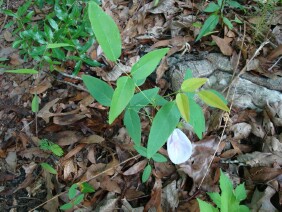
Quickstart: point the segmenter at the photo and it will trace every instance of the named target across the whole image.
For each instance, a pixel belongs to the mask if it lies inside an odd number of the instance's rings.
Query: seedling
[[[217,207],[215,207],[208,203],[199,199],[197,199],[198,202],[200,207],[200,211],[203,212],[216,212],[220,211],[237,212],[237,211],[244,212],[249,212],[249,208],[248,207],[244,205],[240,205],[240,202],[246,199],[247,196],[244,184],[242,184],[238,185],[234,190],[231,180],[221,171],[220,172],[220,184],[221,194],[215,192],[209,193],[208,194],[211,199],[216,206]]]

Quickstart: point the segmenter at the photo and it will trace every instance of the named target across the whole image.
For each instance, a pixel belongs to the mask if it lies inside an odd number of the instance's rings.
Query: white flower
[[[192,153],[192,146],[191,142],[188,138],[180,129],[176,128],[169,137],[167,141],[167,149],[170,160],[175,164],[179,164],[184,162],[188,160],[191,157]]]

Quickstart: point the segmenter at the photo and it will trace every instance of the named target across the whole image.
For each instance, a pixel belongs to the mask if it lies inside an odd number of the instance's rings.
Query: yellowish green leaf
[[[201,100],[203,101],[210,106],[215,107],[221,109],[225,111],[229,111],[229,109],[222,99],[219,97],[213,92],[209,90],[203,90],[197,93]]]
[[[181,115],[186,122],[189,122],[190,118],[190,114],[189,103],[188,97],[184,94],[182,93],[178,93],[176,96],[176,103]]]
[[[197,89],[199,88],[206,83],[207,79],[208,78],[191,78],[186,80],[182,83],[181,88],[184,92],[193,92]]]

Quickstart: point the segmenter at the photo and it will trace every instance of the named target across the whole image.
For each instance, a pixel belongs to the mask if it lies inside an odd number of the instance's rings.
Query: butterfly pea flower
[[[192,146],[191,142],[188,138],[180,129],[176,128],[169,137],[167,141],[167,149],[170,160],[175,164],[180,164],[186,161],[191,157],[192,153]]]

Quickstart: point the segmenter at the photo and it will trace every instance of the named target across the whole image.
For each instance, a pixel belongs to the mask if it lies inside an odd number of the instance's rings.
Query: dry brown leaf
[[[168,20],[170,16],[175,14],[181,9],[175,6],[175,0],[163,0],[158,2],[160,3],[155,7],[154,7],[148,11],[151,13],[156,14],[163,14],[166,18]],[[152,1],[151,7],[153,6],[153,2]]]
[[[256,152],[249,153],[237,156],[237,160],[240,162],[246,163],[248,165],[252,167],[256,167],[265,166],[272,167],[274,163],[279,165],[282,166],[282,158],[281,154],[265,153],[256,151]]]
[[[277,212],[277,210],[272,204],[270,200],[271,198],[276,192],[274,189],[269,186],[262,192],[260,192],[257,188],[255,191],[252,197],[252,202],[251,200],[250,208],[252,211],[269,212]]]
[[[43,151],[38,148],[40,147],[31,147],[19,152],[18,155],[24,158],[28,159],[32,159],[34,157],[43,158],[47,158],[51,155],[50,154]]]
[[[269,136],[267,137],[266,138],[264,143],[263,150],[261,151],[266,152],[270,152],[274,153],[278,155],[281,154],[282,156],[282,142],[277,139],[277,138],[273,136]]]
[[[251,177],[252,181],[259,183],[265,183],[269,181],[274,179],[281,174],[282,174],[282,169],[278,168],[262,167],[253,167],[255,168],[250,168],[249,172]]]
[[[127,198],[129,201],[135,199],[144,195],[145,195],[144,192],[136,190],[137,189],[127,189],[125,193],[126,200]]]
[[[104,140],[105,142],[105,138],[102,137],[98,135],[90,135],[90,136],[82,138],[79,142],[81,143],[90,144],[99,144],[103,142]]]
[[[237,154],[237,150],[233,149],[229,149],[231,150],[228,150],[224,152],[219,156],[222,158],[229,159],[236,155]]]
[[[30,89],[30,93],[33,94],[39,94],[43,93],[53,86],[52,85],[48,80],[46,80],[42,82],[35,86]]]
[[[10,167],[12,172],[15,172],[17,164],[17,153],[15,152],[8,152],[8,154],[5,160],[6,160],[6,162],[9,166]]]
[[[122,211],[125,212],[133,212],[131,211],[138,212],[142,212],[144,211],[144,207],[142,206],[137,208],[133,208],[125,198],[123,199],[121,199],[123,205],[122,206]]]
[[[53,123],[55,124],[64,126],[73,124],[82,119],[86,118],[86,115],[84,114],[65,114],[67,115],[59,114],[64,116],[56,116],[56,114],[54,114],[55,117],[53,119]]]
[[[24,60],[21,59],[17,53],[14,53],[9,56],[10,58],[10,64],[14,66],[18,66],[24,63]]]
[[[29,163],[31,164],[26,164],[22,165],[22,167],[25,171],[27,177],[28,174],[32,174],[34,171],[34,170],[37,166],[38,165],[34,162]]]
[[[271,61],[275,60],[277,58],[282,55],[282,44],[277,47],[272,51],[270,53],[267,57],[268,60]]]
[[[193,193],[198,185],[200,184],[207,170],[209,172],[206,176],[205,180],[203,181],[202,186],[201,188],[207,191],[215,191],[219,188],[214,184],[213,179],[212,169],[208,169],[209,164],[212,159],[218,143],[218,139],[215,137],[210,137],[198,142],[193,144],[193,153],[191,157],[188,161],[183,164],[180,165],[180,170],[184,172],[190,176],[193,180],[193,187],[191,192],[189,193]]]
[[[170,175],[176,171],[176,169],[174,165],[173,165],[169,162],[163,163],[159,163],[155,162],[154,164],[155,168],[155,170],[153,171],[156,176],[161,179],[164,177],[170,176]]]
[[[265,109],[270,119],[274,124],[277,128],[278,127],[282,126],[282,101],[278,102],[276,102],[271,105],[268,103],[267,102],[266,108],[267,109]]]
[[[86,171],[85,176],[84,178],[88,180],[93,178],[95,176],[110,175],[110,176],[114,174],[115,172],[115,168],[119,163],[115,158],[113,161],[108,164],[98,163],[97,164],[93,164],[89,167],[87,169],[87,173]]]
[[[51,116],[52,118],[55,114],[56,113],[51,113],[50,110],[60,99],[61,98],[57,98],[49,102],[38,112],[37,116],[43,119],[45,119],[43,120],[47,123],[49,123],[49,120]]]
[[[146,205],[144,211],[146,212],[150,210],[150,211],[154,209],[158,212],[160,212],[162,211],[161,204],[162,185],[162,183],[161,179],[157,178],[156,179],[153,189],[151,193],[151,197],[147,204]]]
[[[68,159],[70,160],[67,160],[62,163],[63,167],[63,176],[64,180],[71,180],[73,178],[72,175],[72,174],[76,175],[77,171],[77,168],[76,163],[75,165],[72,159]]]
[[[19,190],[25,188],[26,188],[34,182],[35,178],[36,177],[32,174],[28,174],[25,178],[25,180],[17,187],[13,193],[15,193]]]
[[[53,198],[52,190],[53,191],[55,187],[52,181],[52,174],[46,171],[43,172],[43,173],[46,185],[47,191],[47,197],[46,197],[49,201],[49,199],[53,199],[52,200],[44,205],[43,208],[48,211],[53,212],[57,211],[59,207],[59,203],[58,198],[59,197]]]
[[[100,187],[105,190],[116,193],[120,194],[121,193],[121,189],[117,182],[111,179],[110,178],[109,176],[105,175],[103,175],[99,181],[100,181]]]
[[[15,40],[15,39],[12,35],[8,30],[5,30],[3,34],[4,37],[7,42],[11,42]]]
[[[80,144],[78,145],[73,149],[66,154],[68,155],[65,155],[62,159],[63,161],[68,159],[75,155],[83,149],[86,145],[87,144]]]
[[[179,201],[179,189],[177,187],[177,183],[175,180],[173,181],[165,187],[163,188],[162,195],[162,199],[164,211],[176,211],[174,210],[178,207]]]
[[[247,138],[250,134],[252,129],[252,126],[250,124],[242,122],[243,123],[238,123],[231,126],[231,131],[233,131],[234,135],[233,139],[239,140]]]
[[[119,198],[117,198],[115,197],[115,193],[109,192],[106,198],[97,206],[96,211],[103,212],[107,212],[114,211],[118,208],[117,205]]]
[[[77,142],[81,139],[81,136],[77,133],[74,131],[64,131],[60,132],[55,135],[57,142],[58,145],[63,146],[71,145]]]
[[[145,160],[139,161],[139,162],[135,164],[123,173],[123,175],[133,175],[138,173],[144,169],[147,164],[148,160],[147,162],[147,159],[143,159]]]
[[[223,39],[217,36],[211,35],[213,40],[215,41],[217,45],[220,49],[223,54],[227,56],[231,56],[233,52],[233,48],[229,45],[230,43],[233,39],[231,37],[231,39],[227,37],[224,37]]]

